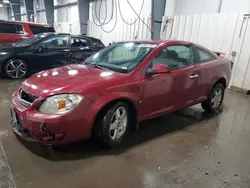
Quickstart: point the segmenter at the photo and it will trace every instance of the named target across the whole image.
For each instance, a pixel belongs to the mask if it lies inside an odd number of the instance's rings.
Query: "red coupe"
[[[34,75],[23,82],[18,90],[13,94],[11,110],[13,131],[19,136],[26,140],[48,145],[62,144],[85,139],[93,136],[110,146],[118,145],[123,139],[129,128],[137,126],[138,122],[200,103],[204,110],[211,112],[217,111],[221,106],[224,95],[224,91],[228,84],[231,76],[231,65],[229,60],[199,45],[183,41],[131,41],[115,43],[95,54],[80,64],[71,65],[44,71]]]

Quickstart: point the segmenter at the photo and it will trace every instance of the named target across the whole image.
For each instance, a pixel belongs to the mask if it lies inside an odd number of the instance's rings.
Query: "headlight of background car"
[[[59,94],[61,95],[56,95],[46,98],[45,100],[39,108],[39,111],[46,114],[63,114],[71,110],[80,103],[80,102],[84,97],[80,95],[74,94]]]

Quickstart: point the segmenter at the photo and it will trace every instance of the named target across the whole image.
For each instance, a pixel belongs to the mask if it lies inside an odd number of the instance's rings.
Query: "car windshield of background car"
[[[36,35],[32,37],[28,38],[17,43],[15,43],[15,46],[20,47],[28,46],[33,44],[43,38],[47,36],[46,34],[39,34],[37,35]]]

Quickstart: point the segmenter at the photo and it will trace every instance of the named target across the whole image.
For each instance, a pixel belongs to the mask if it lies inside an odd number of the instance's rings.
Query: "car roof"
[[[20,21],[5,20],[0,20],[0,23],[16,23],[23,24],[21,23],[26,24],[27,24],[39,26],[52,27],[54,27],[52,25],[41,23],[28,22]]]
[[[70,35],[72,37],[89,38],[90,39],[101,40],[93,37],[92,37],[84,35],[79,35],[67,33],[62,33],[52,32],[48,32],[50,33],[46,33],[44,34],[51,35]]]
[[[159,45],[168,43],[177,44],[185,44],[194,45],[194,43],[188,41],[176,40],[132,40],[128,41],[121,41],[124,42],[137,42],[141,43],[154,44]]]
[[[71,37],[76,37],[87,38],[97,40],[101,41],[100,40],[100,39],[89,36],[85,35],[72,35],[71,33]]]

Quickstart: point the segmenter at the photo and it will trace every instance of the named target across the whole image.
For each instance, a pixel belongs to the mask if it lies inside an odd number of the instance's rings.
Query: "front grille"
[[[29,105],[34,102],[34,101],[37,97],[30,94],[26,92],[22,89],[21,89],[19,93],[20,101],[20,102],[26,106]]]

